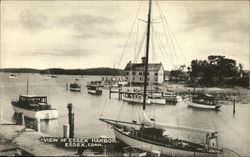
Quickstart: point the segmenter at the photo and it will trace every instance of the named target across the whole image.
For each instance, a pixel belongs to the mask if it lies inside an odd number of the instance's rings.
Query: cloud
[[[22,54],[26,56],[35,56],[40,57],[44,56],[51,57],[49,56],[53,57],[55,56],[56,57],[79,57],[83,56],[87,57],[92,55],[93,54],[94,54],[93,50],[83,49],[63,49],[55,48],[57,49],[53,49],[53,51],[49,50],[48,51],[42,50],[34,50],[29,52],[23,53]]]
[[[241,42],[245,35],[249,33],[249,20],[244,16],[242,16],[242,12],[238,10],[232,9],[225,9],[221,10],[214,8],[212,9],[196,11],[186,22],[186,27],[184,31],[194,31],[199,30],[201,29],[210,34],[213,39],[219,40],[221,39],[228,42]]]
[[[22,27],[31,32],[34,33],[45,28],[46,28],[46,24],[48,20],[48,19],[45,15],[39,14],[34,13],[34,12],[32,13],[28,10],[21,12],[19,18],[20,18],[20,22],[22,26]]]
[[[62,26],[68,26],[74,28],[76,32],[74,35],[74,37],[79,38],[90,38],[101,37],[114,36],[118,36],[122,34],[113,29],[109,29],[114,26],[115,23],[113,19],[107,17],[90,15],[91,14],[84,14],[82,15],[72,15],[65,17],[63,17],[59,18],[58,23]]]

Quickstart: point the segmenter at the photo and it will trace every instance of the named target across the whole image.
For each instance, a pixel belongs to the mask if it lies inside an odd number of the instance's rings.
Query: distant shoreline
[[[123,75],[124,73],[125,72],[121,69],[117,69],[111,68],[102,67],[100,68],[80,69],[63,69],[59,68],[41,69],[43,70],[28,68],[4,68],[0,69],[0,72],[19,73],[36,73],[45,74],[62,75]]]

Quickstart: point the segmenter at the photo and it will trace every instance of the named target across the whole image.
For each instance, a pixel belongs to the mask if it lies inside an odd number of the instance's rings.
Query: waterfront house
[[[142,63],[131,63],[131,61],[127,64],[124,70],[125,72],[125,77],[128,82],[131,82],[131,84],[136,85],[142,84],[144,81],[145,62],[145,57],[142,57]],[[148,83],[151,84],[161,84],[164,80],[164,71],[163,67],[161,63],[149,63],[148,66]]]

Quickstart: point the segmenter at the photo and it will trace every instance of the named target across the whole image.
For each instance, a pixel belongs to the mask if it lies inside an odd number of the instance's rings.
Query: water
[[[104,89],[102,95],[100,96],[91,95],[87,93],[86,85],[88,81],[97,80],[101,80],[101,76],[78,76],[60,75],[56,78],[46,78],[39,74],[20,74],[19,78],[15,79],[10,79],[9,77],[10,73],[0,73],[0,103],[3,111],[3,118],[7,120],[13,120],[14,113],[10,102],[14,99],[18,99],[19,95],[26,94],[27,90],[26,86],[28,77],[29,81],[29,94],[46,95],[48,98],[48,103],[58,110],[59,114],[58,120],[42,121],[41,131],[52,136],[62,136],[63,124],[68,124],[67,109],[67,104],[71,102],[74,106],[75,120],[75,137],[99,137],[100,135],[104,135],[108,137],[114,137],[113,134],[112,129],[104,123],[98,120],[100,117],[111,118],[128,121],[136,120],[139,121],[138,114],[142,107],[141,105],[133,105],[123,101],[118,101],[118,97],[115,93],[110,100],[108,97],[108,89]],[[237,152],[242,156],[246,156],[250,154],[250,130],[250,108],[249,104],[236,104],[236,114],[233,116],[233,106],[231,102],[226,105],[222,105],[221,110],[217,112],[215,111],[201,110],[187,107],[186,102],[181,102],[175,105],[151,105],[147,106],[148,115],[160,122],[200,128],[205,128],[218,131],[219,146],[222,147],[231,149]],[[173,130],[167,130],[167,133],[174,137],[187,137],[193,140],[201,138],[201,135]],[[74,81],[77,77],[81,80],[79,82],[82,86],[82,93],[66,91],[66,84]]]

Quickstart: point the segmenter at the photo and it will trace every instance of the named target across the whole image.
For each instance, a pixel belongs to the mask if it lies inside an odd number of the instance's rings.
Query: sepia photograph
[[[1,7],[0,32],[1,36],[0,49],[0,156],[70,156],[99,157],[250,157],[250,88],[249,84],[250,68],[250,1],[244,0],[88,0],[1,0]]]

